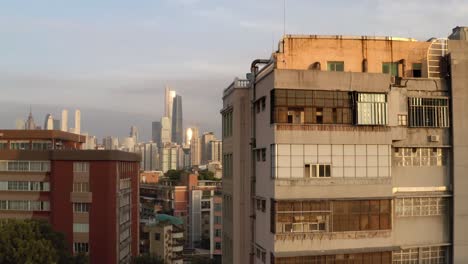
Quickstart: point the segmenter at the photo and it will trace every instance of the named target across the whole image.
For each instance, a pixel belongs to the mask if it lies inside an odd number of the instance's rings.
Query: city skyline
[[[56,116],[54,109],[78,108],[83,110],[83,131],[90,131],[100,137],[110,135],[113,130],[124,136],[131,125],[138,125],[144,139],[150,139],[151,122],[164,114],[159,102],[164,98],[164,88],[167,83],[183,95],[186,125],[195,125],[220,135],[219,116],[221,90],[236,76],[244,77],[247,64],[257,57],[269,58],[283,32],[283,1],[238,2],[186,0],[166,1],[156,3],[148,1],[136,3],[114,2],[108,5],[106,1],[98,3],[53,3],[45,4],[26,1],[28,8],[15,2],[3,4],[0,12],[1,22],[0,31],[4,37],[1,45],[0,82],[3,92],[0,107],[0,112],[11,112],[14,107],[24,109],[13,114],[15,118],[24,115],[29,105],[33,105],[33,112],[42,120],[46,113],[51,112]],[[318,5],[314,1],[287,1],[286,14],[286,33],[361,35],[387,35],[416,38],[420,40],[449,35],[449,29],[456,25],[468,24],[468,19],[465,15],[468,5],[460,1],[446,2],[442,8],[438,1],[413,1],[402,9],[403,2],[373,1],[362,1],[350,3],[343,1],[332,1]],[[106,112],[106,119],[115,120],[124,114],[135,121],[120,120],[121,124],[111,124],[106,128],[98,128],[103,121],[87,114],[87,110],[97,112]],[[0,114],[0,126],[13,127],[14,122]],[[174,23],[166,23],[172,14],[179,14],[184,18]],[[333,22],[327,19],[332,12],[342,18]],[[432,20],[426,14],[437,14],[444,20]],[[186,38],[195,38],[187,49]],[[15,107],[3,106],[6,102],[20,105]],[[42,111],[42,105],[55,105]],[[268,15],[258,12],[267,7]],[[392,19],[397,12],[402,19]],[[309,16],[309,10],[313,10],[317,15]],[[352,25],[340,21],[353,21]],[[237,52],[226,53],[226,49]]]

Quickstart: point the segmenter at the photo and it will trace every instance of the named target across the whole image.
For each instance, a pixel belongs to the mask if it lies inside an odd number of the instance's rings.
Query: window
[[[88,233],[89,231],[89,224],[79,223],[74,223],[73,226],[73,232],[76,233]]]
[[[224,154],[223,157],[223,178],[230,179],[232,179],[233,175],[233,154],[231,153],[229,154]]]
[[[6,141],[0,141],[0,150],[6,150],[8,147],[8,142]]]
[[[419,249],[417,248],[412,248],[410,249],[406,249],[398,251],[393,252],[393,263],[396,264],[419,264]]]
[[[412,75],[414,78],[418,78],[422,77],[422,64],[420,63],[413,63],[412,66]]]
[[[157,241],[159,241],[161,237],[160,233],[155,233],[155,238],[153,238]]]
[[[227,138],[232,136],[233,130],[233,111],[231,108],[230,110],[223,113],[222,122],[222,130],[223,138]]]
[[[271,224],[273,233],[288,233],[299,232],[303,233],[320,232],[336,232],[355,231],[378,230],[386,230],[391,229],[391,200],[367,200],[345,201],[324,201],[272,201]]]
[[[314,178],[331,177],[331,165],[319,164],[305,164],[305,170],[304,174],[306,178]]]
[[[88,253],[89,251],[89,245],[88,243],[76,242],[74,244],[74,252],[77,253]]]
[[[215,229],[215,236],[217,237],[221,237],[221,229]]]
[[[439,197],[409,197],[407,198],[399,198],[395,199],[395,215],[398,217],[421,216],[425,216],[446,215],[448,207],[448,202],[447,198]]]
[[[449,103],[448,98],[408,98],[409,106],[409,127],[450,127],[449,116]]]
[[[73,165],[73,172],[89,172],[89,163],[87,162],[74,162]]]
[[[271,91],[271,123],[309,124],[353,124],[352,105],[352,98],[351,93],[338,91],[325,91],[303,90],[281,89],[275,89]]]
[[[422,247],[421,250],[421,259],[423,264],[443,264],[447,263],[447,251],[446,247],[434,246],[436,247]]]
[[[8,210],[14,210],[25,211],[29,211],[29,201],[24,201],[26,200],[21,201],[17,200],[11,200],[9,201],[8,202]]]
[[[84,213],[89,212],[90,204],[88,203],[75,203],[73,204],[74,208],[74,212],[80,213]]]
[[[386,62],[382,64],[382,73],[389,74],[391,74],[393,76],[399,76],[398,69],[398,65],[400,64],[393,62]]]
[[[217,224],[221,224],[221,217],[219,216],[214,216],[214,223]]]
[[[266,252],[264,248],[256,244],[255,247],[255,254],[256,258],[260,260],[264,263],[265,263],[266,259]]]
[[[215,203],[214,206],[214,210],[217,211],[221,211],[222,209],[222,207],[220,203]]]
[[[221,250],[221,243],[220,242],[216,242],[215,245],[215,249],[217,250]]]
[[[357,125],[387,125],[387,98],[386,94],[372,93],[356,93],[357,117]]]
[[[405,114],[399,114],[398,117],[398,125],[401,126],[407,126],[407,115]]]
[[[88,182],[79,182],[77,183],[73,183],[73,192],[88,192],[90,191],[89,184]]]
[[[391,264],[392,258],[392,252],[373,252],[371,253],[356,253],[348,254],[326,255],[310,256],[288,257],[281,257],[275,258],[271,255],[272,259],[272,263],[277,264],[310,264],[317,264],[340,263],[373,264]]]
[[[52,149],[52,142],[48,141],[32,141],[32,150],[48,150]]]
[[[257,210],[264,212],[265,212],[266,208],[266,200],[262,198],[257,198],[256,201],[256,206]]]
[[[201,209],[207,209],[211,208],[210,203],[210,201],[202,201],[201,204]]]
[[[261,152],[262,161],[266,161],[266,150],[267,149],[263,148],[262,147]]]
[[[48,161],[24,161],[13,160],[9,161],[0,161],[0,171],[27,171],[42,172],[46,172],[50,171],[50,162]]]
[[[331,61],[327,62],[327,70],[330,71],[343,72],[344,70],[344,62],[342,61]]]
[[[439,166],[445,166],[448,153],[448,149],[438,148],[394,148],[393,159],[393,165],[400,167],[416,167]]]
[[[10,141],[10,149],[13,150],[29,150],[30,148],[30,142],[28,141]]]

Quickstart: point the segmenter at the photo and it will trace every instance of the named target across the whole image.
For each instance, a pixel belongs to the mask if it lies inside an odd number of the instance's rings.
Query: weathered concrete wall
[[[468,139],[467,135],[468,129],[468,41],[449,41],[449,48],[451,59],[452,97],[452,113],[453,153],[453,182],[454,188],[453,209],[454,213],[453,218],[453,257],[454,263],[465,263],[468,259]]]

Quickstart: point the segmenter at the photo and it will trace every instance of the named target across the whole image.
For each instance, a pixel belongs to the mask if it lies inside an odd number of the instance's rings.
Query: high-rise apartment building
[[[182,145],[183,143],[183,138],[184,134],[183,125],[182,103],[182,98],[180,95],[176,95],[173,100],[172,111],[173,109],[172,116],[172,124],[171,128],[172,134],[172,142],[179,144],[177,145]]]
[[[248,80],[236,80],[223,92],[223,263],[465,263],[468,258],[468,231],[466,223],[468,181],[466,177],[468,149],[468,139],[463,134],[468,128],[467,116],[468,46],[465,28],[455,28],[449,39],[432,39],[423,42],[412,39],[388,37],[302,36],[285,36],[270,59],[253,61]]]
[[[164,172],[165,173],[169,170],[175,170],[179,169],[178,165],[178,161],[179,153],[180,146],[169,143],[167,143],[160,147],[160,170]]]
[[[168,117],[162,117],[161,120],[161,133],[160,131],[161,139],[161,144],[159,145],[162,145],[166,143],[170,143],[171,141],[171,119]]]
[[[218,162],[222,163],[222,141],[220,140],[213,140],[209,142],[208,161],[209,162]]]
[[[61,130],[61,124],[59,119],[53,119],[53,130]]]
[[[4,219],[38,219],[50,222],[54,230],[64,234],[68,247],[73,254],[83,253],[89,255],[90,263],[130,263],[132,257],[138,255],[139,245],[138,233],[139,215],[139,158],[137,154],[117,151],[80,150],[86,139],[80,135],[54,130],[0,130],[0,217]]]
[[[161,145],[161,135],[162,127],[161,122],[155,121],[153,122],[152,123],[152,141],[160,145]]]
[[[63,109],[61,115],[61,130],[65,132],[68,132],[68,111],[67,109]]]
[[[135,144],[138,144],[139,140],[139,132],[137,127],[135,126],[131,126],[130,129],[130,137],[134,138]]]
[[[191,132],[190,137],[190,150],[191,166],[196,166],[200,165],[201,157],[201,151],[200,142],[199,131],[197,127],[192,127],[191,129],[190,127]],[[189,135],[188,131],[186,135]]]
[[[117,150],[119,147],[119,139],[116,137],[110,136],[106,136],[108,137],[103,138],[103,145],[105,150]]]
[[[203,165],[207,164],[210,160],[210,152],[211,154],[210,143],[211,141],[216,140],[216,138],[213,132],[206,132],[208,133],[204,133],[200,138],[201,159],[201,164]]]

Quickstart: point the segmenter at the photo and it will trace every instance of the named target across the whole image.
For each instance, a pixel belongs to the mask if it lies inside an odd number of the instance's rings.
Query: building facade
[[[173,109],[172,116],[172,142],[173,142],[179,145],[183,145],[184,130],[183,129],[183,121],[182,102],[182,98],[180,95],[176,95],[173,100],[172,111]]]
[[[90,263],[130,263],[131,257],[138,255],[139,191],[139,158],[136,154],[114,151],[79,150],[85,140],[84,136],[53,130],[20,131],[16,130],[0,130],[0,218],[33,219],[41,219],[50,222],[54,230],[64,233],[70,249],[74,254],[83,253],[89,255]]]
[[[248,81],[236,81],[223,93],[223,220],[223,263],[464,263],[468,257],[467,252],[466,203],[461,202],[466,193],[468,182],[462,176],[462,170],[466,170],[467,140],[458,133],[467,128],[466,88],[468,71],[468,42],[458,32],[464,28],[457,28],[449,39],[431,39],[426,42],[409,39],[385,37],[303,36],[285,36],[271,59],[253,61]]]

